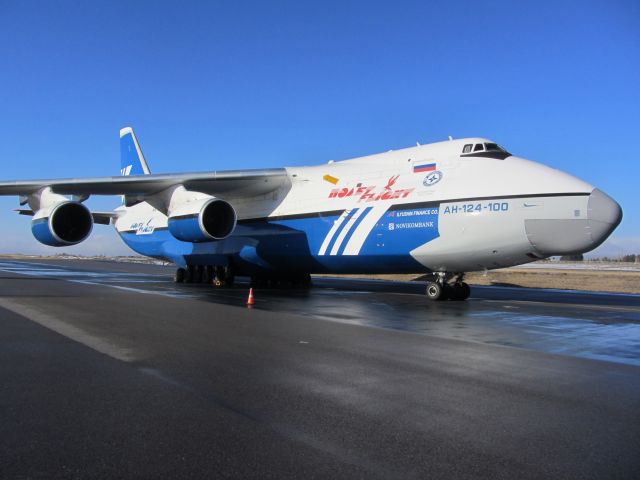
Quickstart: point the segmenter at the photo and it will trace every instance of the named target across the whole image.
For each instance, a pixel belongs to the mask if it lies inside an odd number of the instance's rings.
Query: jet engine
[[[57,247],[75,245],[85,240],[91,233],[93,226],[93,219],[91,213],[88,208],[81,203],[76,201],[66,200],[38,210],[35,214],[32,223],[32,232],[35,238],[40,242],[46,245]]]
[[[226,201],[206,195],[199,194],[196,198],[192,198],[182,202],[173,202],[169,211],[168,227],[171,234],[179,240],[190,242],[205,242],[215,240],[221,240],[229,236],[235,228],[237,220],[237,216],[233,207]]]

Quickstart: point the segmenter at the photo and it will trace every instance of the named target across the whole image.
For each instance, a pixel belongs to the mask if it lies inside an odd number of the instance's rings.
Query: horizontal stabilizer
[[[20,215],[33,216],[34,214],[34,212],[30,209],[14,209],[14,211],[18,213]]]

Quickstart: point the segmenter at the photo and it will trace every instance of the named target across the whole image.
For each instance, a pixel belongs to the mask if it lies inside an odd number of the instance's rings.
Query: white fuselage
[[[606,204],[608,197],[584,181],[550,167],[514,156],[501,159],[461,154],[464,145],[489,142],[484,139],[464,139],[421,146],[317,166],[286,168],[292,184],[268,194],[255,197],[224,197],[237,211],[239,228],[229,240],[211,243],[211,248],[184,253],[154,255],[173,259],[182,255],[195,260],[198,255],[233,255],[274,232],[258,225],[274,225],[303,233],[307,245],[283,246],[284,251],[269,258],[256,247],[257,254],[276,269],[289,248],[290,262],[304,262],[316,271],[440,271],[457,272],[488,269],[520,264],[553,255],[590,250],[602,242],[620,221],[619,206]],[[167,225],[167,217],[147,204],[143,203],[123,210],[115,225],[119,232],[139,236],[150,235]]]

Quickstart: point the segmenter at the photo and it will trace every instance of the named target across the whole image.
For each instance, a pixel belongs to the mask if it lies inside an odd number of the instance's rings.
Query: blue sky
[[[587,180],[613,196],[624,207],[624,221],[602,250],[610,254],[640,251],[640,215],[635,208],[640,168],[640,2],[620,0],[571,2],[416,2],[282,1],[264,2],[0,1],[0,155],[3,179],[115,175],[119,172],[118,129],[124,125],[134,126],[153,172],[192,171],[313,164],[454,137],[485,136],[502,144],[514,153],[559,168]],[[17,199],[0,197],[1,252],[61,252],[40,245],[31,237],[28,218],[13,214]],[[130,252],[107,227],[96,226],[92,239],[68,251],[109,254]],[[112,208],[119,200],[91,198],[88,205],[97,209]]]

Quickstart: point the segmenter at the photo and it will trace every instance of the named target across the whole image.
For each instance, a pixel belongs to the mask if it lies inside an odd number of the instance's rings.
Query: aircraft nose
[[[565,219],[525,219],[525,228],[528,239],[537,252],[545,256],[561,255],[583,253],[594,249],[604,242],[622,220],[622,211],[620,205],[608,195],[595,188],[588,197],[586,218],[578,219],[569,218]]]
[[[594,189],[589,197],[588,204],[588,211],[587,215],[591,237],[596,246],[600,245],[612,232],[618,225],[622,218],[622,209],[618,203],[605,193],[598,189]]]

